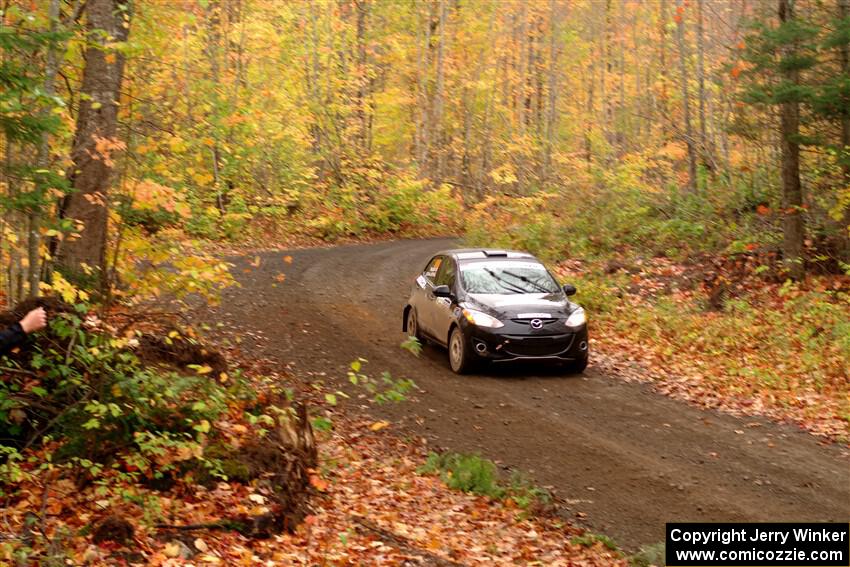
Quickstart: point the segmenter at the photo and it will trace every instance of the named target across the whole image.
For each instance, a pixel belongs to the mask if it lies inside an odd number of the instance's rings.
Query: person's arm
[[[47,322],[46,312],[40,307],[29,312],[21,321],[10,326],[0,332],[0,356],[24,342],[27,334],[37,331],[45,327]]]
[[[15,323],[0,332],[0,355],[5,354],[12,349],[24,342],[26,335],[20,323]]]

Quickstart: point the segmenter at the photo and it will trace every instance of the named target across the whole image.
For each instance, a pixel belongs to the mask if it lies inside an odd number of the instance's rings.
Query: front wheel
[[[421,344],[423,341],[423,339],[418,322],[418,318],[416,314],[415,310],[412,306],[407,312],[407,316],[406,327],[408,336],[411,336],[417,339]]]
[[[575,360],[569,362],[565,364],[564,368],[568,374],[582,374],[588,365],[589,359],[588,353],[583,356]]]
[[[458,327],[454,327],[451,333],[448,346],[448,352],[451,369],[458,374],[465,374],[470,372],[474,366],[473,354],[463,333]]]

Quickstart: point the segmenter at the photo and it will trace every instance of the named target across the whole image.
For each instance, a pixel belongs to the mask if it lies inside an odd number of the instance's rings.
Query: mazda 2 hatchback
[[[487,249],[456,249],[442,252],[432,257],[413,283],[411,294],[403,313],[403,331],[420,340],[429,340],[447,347],[451,369],[458,374],[468,373],[482,362],[500,363],[518,361],[554,362],[565,366],[569,372],[581,373],[588,364],[588,333],[584,309],[568,299],[577,289],[568,284],[561,287],[542,263],[529,253]]]

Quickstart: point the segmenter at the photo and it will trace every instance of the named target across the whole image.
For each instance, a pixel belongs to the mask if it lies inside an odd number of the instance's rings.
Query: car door
[[[413,307],[415,309],[420,329],[429,335],[433,335],[432,326],[432,313],[434,309],[434,300],[436,299],[433,293],[434,283],[440,267],[444,259],[440,254],[430,259],[423,272],[416,278]]]
[[[430,333],[442,342],[447,342],[449,329],[453,320],[453,299],[442,297],[434,297],[432,313],[433,320],[432,327],[434,332]],[[447,285],[454,295],[456,292],[455,280],[456,276],[456,268],[454,259],[450,257],[446,257],[442,262],[434,281],[434,286]]]

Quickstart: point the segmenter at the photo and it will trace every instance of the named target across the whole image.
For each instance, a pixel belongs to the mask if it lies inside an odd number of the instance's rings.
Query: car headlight
[[[497,328],[503,327],[504,325],[501,321],[485,313],[479,311],[468,309],[463,309],[462,312],[467,321],[472,324],[482,327]]]
[[[568,327],[578,327],[586,323],[586,316],[585,311],[582,307],[577,307],[569,316],[564,323]]]

